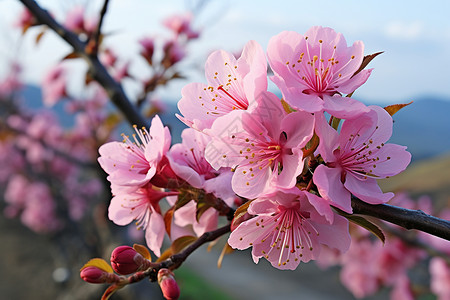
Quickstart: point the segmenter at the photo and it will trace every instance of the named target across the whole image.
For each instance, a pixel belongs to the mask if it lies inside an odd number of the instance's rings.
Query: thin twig
[[[225,234],[231,231],[230,224],[228,224],[213,231],[206,232],[198,238],[195,242],[190,245],[185,249],[179,253],[175,254],[171,256],[167,259],[159,263],[159,266],[151,268],[145,271],[146,276],[149,276],[151,280],[155,281],[159,269],[166,268],[173,270],[178,268],[187,258],[191,254],[197,249],[201,246],[208,242],[213,241]]]
[[[188,256],[198,248],[204,244],[208,242],[213,241],[219,237],[231,231],[230,224],[219,228],[213,231],[207,232],[202,235],[193,243],[189,246],[183,251],[177,254],[173,255],[169,258],[161,263],[162,268],[176,269],[185,261]]]
[[[100,42],[101,34],[101,30],[105,14],[106,14],[109,2],[109,0],[105,0],[102,8],[100,12],[100,16],[98,24],[96,30],[90,40],[89,43],[91,45],[90,50],[91,48],[91,54],[96,55],[97,55]]]
[[[47,11],[43,9],[33,0],[18,0],[23,3],[33,15],[40,23],[45,24],[50,28],[69,44],[73,47],[74,51],[88,63],[89,69],[93,79],[95,79],[106,91],[111,100],[124,115],[131,124],[135,124],[139,127],[149,127],[149,124],[127,97],[120,83],[116,82],[108,72],[104,66],[99,60],[97,56],[89,53],[86,50],[87,43],[80,40],[77,35],[70,31],[69,31],[56,21]]]

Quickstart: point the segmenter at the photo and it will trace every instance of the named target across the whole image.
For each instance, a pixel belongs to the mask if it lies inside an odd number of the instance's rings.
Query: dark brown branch
[[[166,268],[173,270],[178,268],[187,258],[191,254],[197,249],[204,244],[208,242],[213,241],[225,234],[230,232],[230,223],[213,231],[207,232],[202,235],[193,243],[181,252],[171,256],[167,259],[159,263],[157,267],[150,268],[144,272],[146,276],[150,277],[150,281],[156,281],[156,276],[159,270],[159,269]],[[138,281],[143,279],[145,277],[140,276]],[[132,280],[135,282],[135,279]]]
[[[352,203],[353,213],[370,216],[395,224],[407,229],[414,229],[422,231],[447,240],[450,240],[450,221],[444,220],[427,214],[420,210],[412,210],[398,207],[386,204],[372,205],[362,201],[356,198],[352,197]]]
[[[89,69],[93,79],[95,79],[106,91],[112,101],[125,116],[130,123],[131,124],[135,124],[139,127],[148,127],[149,124],[138,111],[128,98],[125,93],[122,86],[113,79],[96,55],[89,54],[86,50],[87,43],[80,40],[76,34],[66,29],[53,18],[47,11],[43,9],[33,0],[20,0],[28,9],[39,22],[46,25],[54,31],[71,46],[73,47],[74,51],[88,63]]]
[[[100,16],[98,24],[96,30],[88,43],[90,45],[91,53],[92,54],[96,55],[98,52],[98,48],[100,43],[101,37],[101,30],[105,14],[106,14],[109,2],[109,0],[105,0],[102,8],[100,12]]]

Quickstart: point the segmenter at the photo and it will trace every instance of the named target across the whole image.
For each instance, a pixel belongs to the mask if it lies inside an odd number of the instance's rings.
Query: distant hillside
[[[404,108],[393,116],[394,120],[394,131],[391,142],[407,146],[409,151],[413,154],[413,159],[417,160],[434,156],[450,151],[450,122],[448,121],[450,112],[450,99],[431,98],[422,97],[409,106]]]
[[[394,132],[390,142],[407,146],[413,156],[413,160],[419,160],[450,152],[450,122],[447,120],[450,113],[450,99],[435,97],[419,97],[414,103],[398,112],[394,117]],[[168,101],[166,104],[166,111],[160,114],[162,120],[171,130],[174,143],[179,142],[181,131],[187,127],[174,116],[178,111],[175,101]],[[42,107],[41,94],[40,89],[34,86],[27,86],[24,91],[25,105],[31,109],[37,109]],[[64,126],[71,126],[74,122],[74,117],[64,111],[63,105],[59,103],[54,108],[61,121]],[[126,132],[129,130],[125,124],[120,130]],[[110,109],[114,109],[112,105]]]
[[[407,191],[411,196],[416,197],[422,195],[429,195],[438,209],[447,206],[450,202],[450,178],[449,174],[450,164],[450,155],[439,156],[429,159],[425,159],[413,163],[403,172],[391,178],[378,181],[381,187],[385,191],[391,191],[395,192],[402,191]]]

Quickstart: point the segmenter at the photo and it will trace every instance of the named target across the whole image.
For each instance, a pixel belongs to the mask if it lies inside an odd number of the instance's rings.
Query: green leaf
[[[286,113],[288,113],[288,114],[292,112],[294,112],[297,110],[292,109],[290,106],[285,100],[281,99],[281,102],[282,106]]]
[[[80,269],[80,271],[88,267],[95,267],[104,271],[108,273],[113,273],[113,269],[112,268],[104,259],[98,258],[94,258],[90,260]]]
[[[213,207],[213,206],[205,202],[198,202],[196,208],[196,220],[198,223],[200,219],[204,212],[205,213],[209,208]]]
[[[183,236],[173,241],[173,242],[170,248],[171,248],[173,254],[176,254],[182,251],[191,244],[197,240],[197,237],[193,236]]]
[[[231,228],[235,228],[236,227],[241,223],[240,219],[246,214],[250,204],[253,200],[251,200],[246,202],[236,209],[231,225]]]
[[[392,116],[396,113],[401,109],[413,103],[413,101],[410,102],[405,104],[398,104],[390,105],[383,108]]]
[[[340,210],[336,209],[336,210],[339,214],[343,216],[353,223],[362,227],[369,231],[373,234],[383,242],[383,245],[385,242],[385,236],[383,232],[378,226],[364,218],[364,217],[346,213]]]
[[[176,202],[174,206],[174,210],[176,211],[178,209],[182,207],[188,203],[192,200],[198,198],[198,196],[196,192],[192,190],[185,190],[181,191]]]
[[[339,125],[339,124],[341,120],[340,118],[332,117],[333,118],[332,121],[331,125],[333,129],[334,128],[336,130],[338,129]]]

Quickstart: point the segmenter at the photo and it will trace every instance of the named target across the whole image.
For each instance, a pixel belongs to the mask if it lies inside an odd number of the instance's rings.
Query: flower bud
[[[168,300],[176,300],[179,298],[180,292],[179,288],[175,279],[174,275],[170,270],[166,269],[160,269],[158,273],[158,283],[160,286],[164,297]]]
[[[110,283],[117,282],[119,281],[119,277],[115,274],[106,272],[103,270],[94,266],[90,266],[83,268],[80,272],[80,277],[85,281],[91,283]]]
[[[143,269],[149,267],[150,262],[146,259],[133,248],[129,246],[120,246],[115,248],[111,255],[111,265],[114,270],[118,273],[123,275],[127,275]]]

